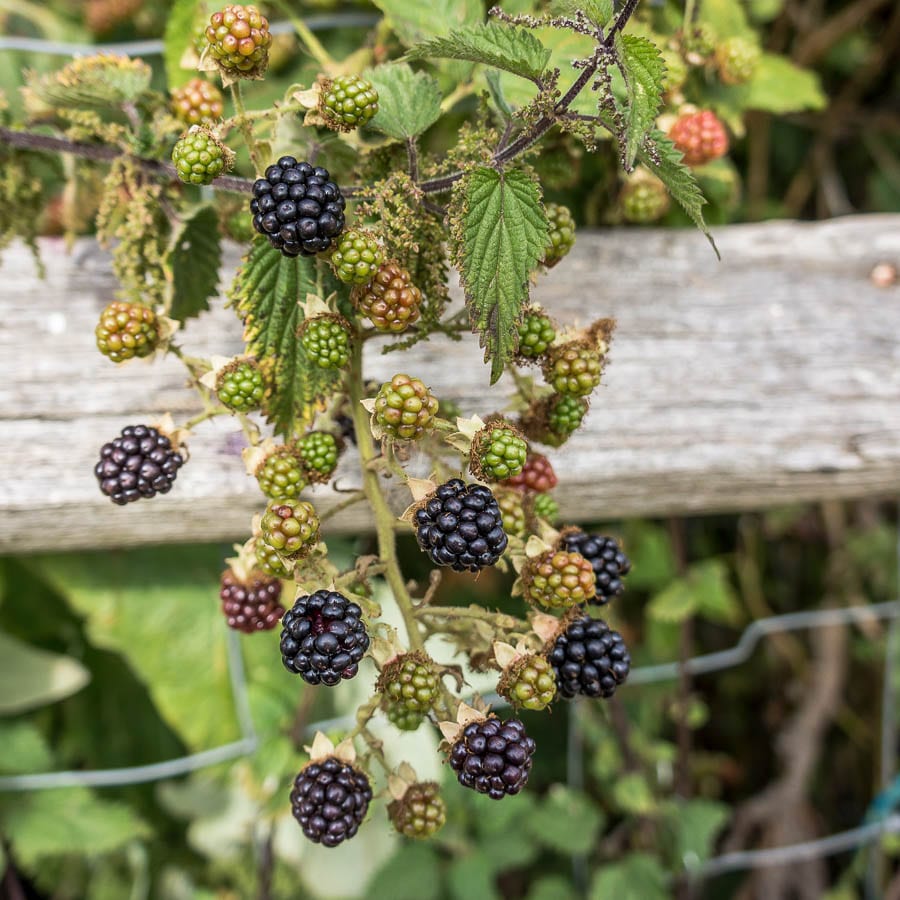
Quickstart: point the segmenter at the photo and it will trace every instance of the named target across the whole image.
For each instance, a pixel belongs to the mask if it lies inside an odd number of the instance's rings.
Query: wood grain
[[[900,216],[851,217],[818,224],[780,222],[717,229],[721,263],[698,233],[632,229],[581,234],[571,257],[539,281],[534,296],[564,322],[614,315],[619,323],[607,371],[583,430],[562,449],[550,452],[561,478],[557,493],[565,519],[580,521],[644,515],[741,510],[830,497],[897,494],[900,482],[900,287],[876,288],[867,277],[877,261],[900,263]],[[239,456],[242,440],[234,420],[201,423],[190,442],[191,460],[168,496],[118,509],[99,493],[92,471],[98,448],[128,423],[152,420],[168,410],[181,422],[198,409],[180,366],[170,359],[113,366],[94,349],[93,330],[100,310],[116,291],[107,255],[86,239],[67,256],[61,241],[41,242],[49,276],[42,282],[26,249],[16,245],[4,254],[0,327],[0,551],[126,546],[157,542],[244,539],[252,514],[263,506],[254,480],[246,476]],[[501,400],[485,405],[489,377],[474,337],[457,344],[443,339],[400,356],[368,348],[367,375],[381,379],[403,370],[424,378],[440,395],[454,397],[466,412],[489,413]],[[180,343],[191,355],[231,354],[241,350],[239,321],[221,302],[187,327]],[[370,527],[365,508],[359,504],[335,516],[327,530],[346,533]],[[323,512],[342,497],[329,488],[319,488],[313,498]],[[339,470],[339,485],[354,486],[354,460],[346,459]],[[238,262],[237,248],[230,247],[221,278],[226,285]],[[508,397],[512,388],[502,381],[498,395]]]

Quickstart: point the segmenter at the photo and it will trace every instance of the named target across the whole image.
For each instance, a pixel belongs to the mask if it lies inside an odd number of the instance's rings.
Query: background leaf
[[[206,0],[174,0],[167,14],[163,55],[166,73],[167,85],[170,89],[182,86],[198,73],[182,67],[181,62],[185,52],[195,39],[198,27],[205,18]]]
[[[587,853],[594,844],[604,819],[603,814],[585,794],[559,784],[553,785],[534,810],[528,816],[525,823],[528,830],[544,846],[568,856]]]
[[[476,0],[434,0],[428,3],[411,3],[407,0],[374,0],[374,5],[381,10],[390,26],[395,32],[403,44],[409,47],[428,39],[446,34],[448,30],[456,26],[480,23],[483,18],[483,6]]]
[[[0,721],[0,773],[30,773],[48,770],[53,765],[53,756],[44,736],[32,723],[24,721]]]
[[[730,813],[728,805],[715,801],[702,799],[692,799],[674,805],[671,812],[670,822],[676,836],[676,854],[678,863],[689,867],[705,861],[711,856],[716,836],[728,820]]]
[[[454,190],[452,219],[456,219],[458,240],[456,264],[459,268],[473,327],[481,336],[481,344],[485,349],[485,359],[491,361],[491,383],[496,382],[502,373],[505,362],[515,353],[517,338],[516,327],[528,295],[528,276],[543,254],[547,235],[547,226],[538,185],[524,172],[479,168],[468,173]]]
[[[173,233],[169,259],[173,276],[173,296],[170,314],[172,318],[183,321],[209,309],[209,298],[216,296],[222,255],[217,213],[212,206],[200,206],[181,222],[177,230]]]
[[[398,140],[419,136],[440,117],[441,92],[437,81],[425,72],[415,72],[407,63],[394,63],[367,70],[365,74],[379,93],[379,111],[369,124],[372,128]]]
[[[643,853],[632,853],[620,862],[601,868],[594,877],[589,894],[590,900],[668,900],[670,896],[666,883],[666,873],[658,861],[650,855]]]

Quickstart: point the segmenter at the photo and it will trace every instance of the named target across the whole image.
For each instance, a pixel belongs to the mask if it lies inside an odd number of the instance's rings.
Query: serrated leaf
[[[45,771],[53,766],[53,756],[44,736],[32,723],[24,721],[0,721],[0,773],[29,773]]]
[[[134,840],[150,836],[151,830],[126,804],[102,799],[82,787],[50,791],[40,791],[17,796],[11,804],[0,807],[0,821],[4,833],[13,843],[17,860],[27,866],[32,866],[44,857],[75,855],[94,858],[117,849]]]
[[[505,26],[490,22],[451,31],[448,36],[436,38],[416,45],[406,55],[411,59],[448,58],[483,64],[512,73],[539,83],[550,57],[550,50],[544,47],[536,37],[525,29]]]
[[[491,384],[499,379],[505,363],[516,351],[518,322],[527,299],[529,274],[543,254],[548,230],[538,185],[523,171],[500,171],[490,168],[478,168],[467,174],[454,189],[451,218],[458,239],[454,249],[473,329],[479,333],[486,359],[491,361]]]
[[[303,320],[303,313],[299,303],[310,294],[326,296],[337,290],[344,290],[324,264],[310,257],[285,257],[263,237],[257,235],[230,290],[230,297],[244,321],[244,336],[249,354],[276,359],[272,391],[265,401],[266,414],[278,434],[287,437],[309,421],[318,403],[333,391],[341,377],[341,371],[322,368],[309,359],[298,336],[298,330]]]
[[[662,86],[665,73],[664,61],[656,45],[646,38],[624,33],[617,43],[620,49],[620,57],[625,72],[627,91],[627,105],[625,117],[625,147],[624,152],[626,168],[630,170],[634,163],[639,148],[654,125],[662,100]]]
[[[384,15],[387,23],[394,31],[405,46],[410,47],[425,40],[445,34],[448,28],[464,25],[475,24],[481,21],[483,16],[483,7],[479,0],[433,0],[427,3],[412,3],[407,0],[374,0],[374,4]]]
[[[629,773],[616,780],[613,786],[613,798],[616,805],[624,812],[636,815],[648,815],[656,809],[657,803],[646,778],[641,773]]]
[[[694,591],[686,579],[676,579],[653,598],[647,608],[647,616],[653,620],[665,623],[679,623],[689,618],[695,614],[699,605]]]
[[[110,55],[98,55],[75,59],[59,71],[42,75],[29,71],[25,76],[27,88],[35,96],[50,106],[105,110],[112,106],[118,106],[127,102],[134,102],[149,89],[152,73],[150,66],[140,60]]]
[[[655,858],[646,853],[633,853],[616,863],[602,867],[595,875],[592,881],[588,900],[648,900],[668,900],[670,894],[668,889],[666,872]]]
[[[74,694],[89,682],[90,675],[86,668],[77,660],[33,647],[0,631],[0,715],[13,714],[46,705]]]
[[[561,15],[572,16],[579,11],[583,12],[592,23],[604,29],[614,15],[614,5],[613,0],[554,0],[550,5],[550,10],[553,15]]]
[[[587,853],[593,846],[604,820],[603,815],[587,795],[560,785],[553,785],[535,810],[531,811],[525,820],[526,827],[533,837],[546,847],[568,856]]]
[[[185,52],[195,39],[198,27],[206,10],[206,0],[175,0],[167,13],[163,54],[168,89],[179,87],[195,76],[196,72],[183,68],[181,62]]]
[[[440,116],[441,92],[437,81],[427,73],[414,71],[407,63],[394,63],[367,70],[363,75],[375,86],[379,96],[379,111],[369,124],[370,127],[398,140],[403,140],[423,134]]]
[[[691,170],[682,161],[682,154],[675,147],[671,140],[660,131],[653,131],[637,152],[637,159],[663,181],[672,197],[679,203],[691,219],[707,238],[718,256],[718,250],[706,224],[702,210],[706,201]]]
[[[715,837],[729,819],[730,811],[727,805],[715,801],[702,799],[694,799],[689,801],[679,802],[673,805],[669,818],[676,837],[676,851],[679,862],[688,867],[695,866],[709,858],[713,849]]]
[[[169,316],[182,322],[209,309],[208,299],[217,294],[219,273],[222,255],[217,213],[212,206],[200,206],[189,217],[182,221],[172,237],[169,259],[173,277],[173,288],[172,303]]]

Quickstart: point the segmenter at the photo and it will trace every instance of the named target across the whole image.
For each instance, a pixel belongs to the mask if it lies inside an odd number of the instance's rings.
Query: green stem
[[[262,173],[263,169],[259,154],[259,149],[253,133],[251,122],[247,115],[243,100],[241,81],[232,82],[230,89],[236,115],[237,123],[249,152],[254,171],[257,175]]]
[[[291,23],[301,44],[309,54],[326,73],[332,71],[335,66],[335,62],[324,46],[307,25],[304,20],[295,14],[290,4],[279,0],[274,0],[274,6],[282,11]]]
[[[371,432],[367,413],[361,402],[363,398],[362,341],[354,340],[349,375],[349,390],[350,404],[360,458],[364,492],[374,515],[379,557],[384,567],[385,577],[393,593],[407,630],[410,649],[424,652],[424,642],[413,611],[413,602],[400,568],[396,547],[395,532],[395,518],[381,489],[378,473],[372,468],[371,463],[376,457],[376,450]]]

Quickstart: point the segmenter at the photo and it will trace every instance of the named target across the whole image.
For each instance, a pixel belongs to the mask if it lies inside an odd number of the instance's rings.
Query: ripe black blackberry
[[[271,578],[260,572],[251,572],[248,577],[241,579],[232,569],[228,569],[221,575],[220,594],[222,609],[229,627],[248,634],[264,630],[271,630],[277,625],[285,610],[279,602],[282,590],[281,581],[276,578]]]
[[[332,756],[311,762],[296,776],[290,796],[293,816],[301,826],[305,836],[310,840],[328,847],[334,847],[354,836],[365,817],[372,797],[371,785],[366,775],[351,765],[340,760],[336,757]]]
[[[518,719],[509,719],[505,723],[493,715],[484,720],[472,722],[465,726],[451,748],[449,760],[460,784],[497,799],[516,794],[526,785],[532,765],[532,758],[535,751],[535,741],[526,734],[524,726]]]
[[[457,571],[478,571],[497,562],[507,546],[508,539],[502,525],[502,516],[498,503],[490,489],[480,484],[466,484],[456,477],[438,487],[415,513],[417,538],[420,548],[427,553],[436,565],[448,566]]]
[[[309,684],[337,685],[342,679],[353,678],[358,672],[358,664],[369,647],[369,637],[361,620],[361,608],[339,593],[327,590],[319,590],[312,594],[299,596],[291,609],[283,616],[280,643],[283,664],[289,671],[300,675]]]
[[[331,180],[328,171],[321,167],[313,167],[309,162],[298,162],[293,156],[283,156],[273,165],[267,168],[263,177],[256,180],[253,187],[253,198],[250,205],[255,231],[266,236],[272,245],[289,257],[308,256],[327,250],[343,229],[345,201],[338,185]]]
[[[604,621],[584,615],[570,621],[563,632],[557,636],[547,655],[556,673],[558,693],[569,700],[579,694],[591,697],[610,698],[629,675],[631,661],[630,655],[620,634],[611,630]]]
[[[611,599],[623,593],[625,586],[622,579],[631,570],[631,563],[614,538],[597,534],[588,534],[576,529],[562,533],[562,543],[565,549],[578,553],[590,562],[596,577],[596,596],[592,599],[595,604],[602,605],[608,603]]]
[[[182,454],[172,447],[170,438],[151,426],[141,425],[130,425],[123,428],[120,436],[102,446],[100,453],[100,458],[94,469],[101,491],[117,504],[122,505],[144,498],[152,498],[158,493],[164,494],[170,490],[184,461]]]

